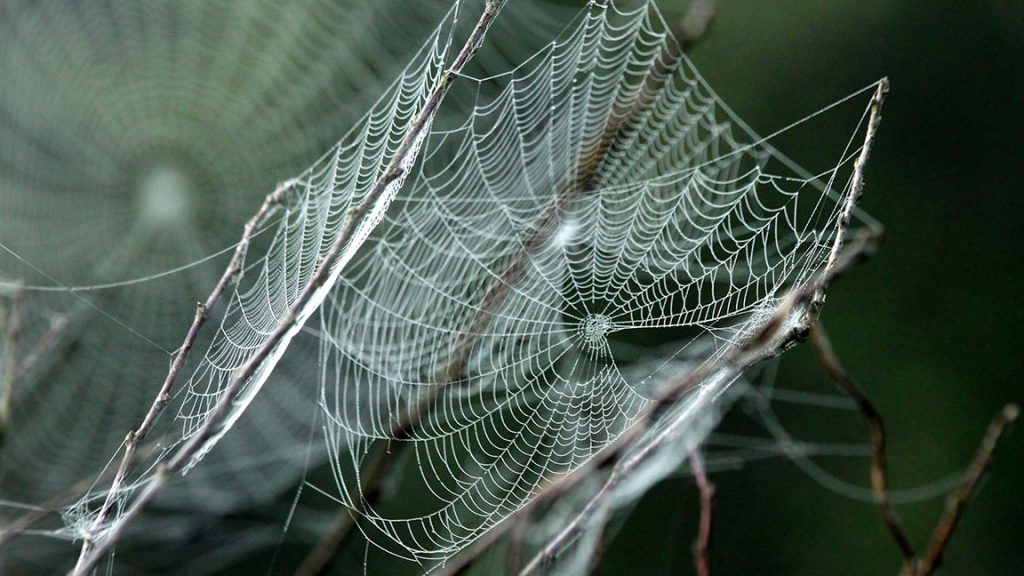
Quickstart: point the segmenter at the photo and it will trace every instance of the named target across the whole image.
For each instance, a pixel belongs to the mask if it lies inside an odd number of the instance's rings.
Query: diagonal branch
[[[870,476],[874,497],[880,508],[884,522],[896,543],[905,561],[910,561],[915,558],[916,552],[906,533],[892,504],[889,493],[886,447],[886,433],[882,418],[872,402],[864,391],[849,375],[834,352],[824,328],[820,321],[810,327],[810,342],[819,362],[828,374],[857,405],[868,431],[872,446],[872,463]]]
[[[14,290],[10,306],[6,308],[0,307],[0,330],[3,334],[3,348],[0,352],[3,370],[0,374],[0,451],[4,446],[7,436],[10,432],[11,407],[16,389],[23,377],[30,373],[38,361],[54,344],[68,325],[67,317],[60,316],[53,319],[47,331],[27,350],[19,349],[23,336],[22,331],[24,299],[24,289],[20,287]]]
[[[1018,405],[1012,403],[1006,405],[992,420],[978,448],[974,458],[966,470],[960,487],[948,497],[944,512],[935,529],[931,540],[923,557],[919,558],[910,572],[913,576],[929,576],[940,566],[943,554],[957,525],[963,514],[965,508],[990,464],[992,455],[1000,439],[1009,425],[1018,419],[1020,411]]]
[[[487,31],[506,0],[486,0],[484,11],[467,41],[450,66],[438,79],[419,113],[404,136],[392,158],[362,202],[352,210],[318,270],[267,341],[233,375],[231,381],[199,430],[165,463],[159,465],[157,472],[121,518],[98,544],[87,538],[82,547],[78,562],[72,573],[76,576],[86,575],[118,540],[126,527],[155,496],[173,474],[182,470],[223,428],[233,404],[250,380],[285,340],[302,328],[301,314],[314,297],[340,269],[339,264],[357,231],[365,224],[374,211],[390,200],[386,193],[393,183],[398,183],[391,192],[391,198],[398,191],[407,166],[413,163],[419,152],[419,145],[451,83],[479,48]],[[123,474],[119,471],[102,509],[103,513],[93,525],[93,534],[108,515],[127,472]],[[162,388],[142,426],[145,431],[169,400],[168,391]],[[205,307],[201,307],[185,341],[189,347],[194,341],[193,332],[197,332],[206,313]],[[234,275],[229,268],[218,287],[225,285]],[[126,441],[127,446],[134,446],[136,433],[132,431]],[[264,205],[273,204],[273,193]],[[126,457],[122,461],[124,469],[130,459]],[[171,380],[176,372],[172,367]],[[282,187],[282,196],[288,188]]]
[[[23,299],[23,289],[17,289],[12,296],[10,306],[6,308],[0,308],[0,330],[3,334],[3,347],[0,351],[0,363],[3,369],[0,373],[0,449],[4,444],[8,430],[10,413],[10,405],[19,368],[18,349],[21,327],[21,310]]]
[[[695,450],[689,454],[691,468],[700,498],[700,519],[698,535],[693,545],[693,551],[696,574],[700,576],[711,576],[711,558],[712,516],[714,492],[714,487],[708,480],[703,460],[699,453]]]

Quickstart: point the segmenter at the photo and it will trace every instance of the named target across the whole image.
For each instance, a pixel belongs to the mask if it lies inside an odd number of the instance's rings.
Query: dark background
[[[1024,3],[1009,0],[981,2],[852,0],[759,2],[718,0],[715,25],[691,54],[699,69],[727,103],[762,134],[772,132],[886,75],[892,84],[873,158],[869,164],[863,208],[886,225],[888,240],[876,256],[833,285],[823,316],[839,355],[880,408],[890,433],[890,475],[894,489],[929,487],[966,466],[991,416],[1007,401],[1023,401],[1021,257],[1024,208],[1020,159],[1024,138]],[[874,506],[828,489],[782,457],[711,474],[716,487],[714,574],[857,575],[898,574],[901,559]],[[1024,434],[1011,430],[945,555],[944,575],[1020,574],[1024,568],[1021,545],[1024,540]],[[697,529],[696,494],[686,477],[664,481],[643,499],[612,544],[601,574],[683,574],[692,572],[690,546]],[[857,412],[774,404],[779,418],[797,439],[836,445],[866,440]],[[830,137],[850,134],[850,116],[839,111],[794,132],[779,147],[809,167],[826,166],[836,151]],[[806,345],[784,356],[775,382],[778,387],[828,393],[835,390]],[[927,497],[897,507],[916,545],[925,545],[945,498]],[[850,482],[868,487],[867,458],[816,458],[824,468]],[[721,431],[764,436],[739,404],[726,418]],[[668,17],[685,11],[685,4],[660,3]]]

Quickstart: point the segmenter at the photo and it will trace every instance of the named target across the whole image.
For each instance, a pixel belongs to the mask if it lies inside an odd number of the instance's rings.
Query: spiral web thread
[[[453,93],[445,127],[436,125],[418,176],[338,281],[320,314],[322,408],[335,481],[331,494],[360,517],[360,527],[372,543],[390,553],[417,562],[444,561],[520,509],[548,484],[585,464],[632,425],[664,385],[690,370],[719,361],[775,313],[788,288],[804,283],[826,265],[850,183],[834,186],[856,152],[848,145],[837,165],[819,177],[771,174],[767,167],[792,165],[751,132],[720,101],[678,49],[652,3],[631,10],[594,2],[562,36],[512,73],[484,78],[465,78]],[[400,489],[429,501],[408,513],[375,507],[361,474],[379,454],[380,442],[390,452],[407,448],[415,455]],[[736,377],[714,371],[653,435],[680,437],[692,449],[707,432],[717,398]],[[633,362],[618,350],[617,336],[668,343],[660,357]]]

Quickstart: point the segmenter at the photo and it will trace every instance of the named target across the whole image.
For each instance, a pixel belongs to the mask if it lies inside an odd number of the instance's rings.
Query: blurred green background
[[[838,354],[878,405],[890,432],[890,476],[895,489],[925,487],[963,468],[972,455],[991,416],[1007,401],[1024,401],[1022,265],[1024,194],[1020,156],[1024,148],[1024,3],[1015,0],[981,1],[786,0],[771,3],[718,0],[715,25],[691,54],[700,71],[727,102],[761,134],[772,132],[886,75],[892,83],[875,152],[868,167],[864,208],[887,226],[887,241],[876,256],[833,285],[823,316]],[[784,458],[711,474],[716,488],[714,574],[853,575],[898,574],[900,558],[875,506],[825,488]],[[1024,435],[1013,429],[997,452],[992,471],[972,502],[946,554],[942,575],[1024,574],[1024,494]],[[687,477],[666,480],[644,498],[609,549],[601,574],[691,574],[690,548],[697,526],[696,494]],[[829,443],[863,442],[866,437],[857,414],[797,405],[777,409],[777,416],[797,439]],[[836,143],[822,144],[821,135],[848,135],[853,123],[842,112],[827,115],[787,137],[779,147],[810,168],[825,166],[835,157]],[[776,386],[825,393],[835,390],[805,346],[786,354],[779,367]],[[945,501],[940,496],[899,505],[898,509],[917,546],[925,544]],[[818,459],[822,466],[851,483],[868,486],[865,458]],[[721,431],[763,436],[739,404],[725,419]],[[683,13],[686,4],[660,3],[667,15]]]

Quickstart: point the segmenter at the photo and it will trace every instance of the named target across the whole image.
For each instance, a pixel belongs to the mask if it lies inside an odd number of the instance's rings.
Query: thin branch
[[[50,327],[47,331],[36,343],[33,347],[19,362],[14,377],[15,381],[19,380],[31,371],[42,357],[53,347],[70,324],[69,319],[65,316],[59,316],[51,321]]]
[[[714,492],[714,486],[709,482],[702,458],[698,452],[690,451],[689,458],[691,469],[700,497],[700,519],[698,535],[693,544],[693,551],[696,574],[700,576],[711,576],[711,561],[712,511]]]
[[[124,453],[103,504],[86,534],[78,561],[79,566],[89,556],[94,544],[92,537],[108,518],[130,470],[138,446],[147,436],[158,417],[169,402],[176,378],[184,366],[197,337],[207,318],[209,312],[219,301],[226,288],[240,275],[253,234],[276,211],[294,185],[295,181],[285,181],[267,196],[254,216],[245,224],[242,236],[225,270],[212,291],[204,302],[198,303],[193,320],[164,380],[155,398],[138,428],[129,432],[124,441]]]
[[[68,320],[64,317],[59,317],[54,320],[49,328],[23,357],[20,348],[22,333],[24,298],[24,289],[20,286],[14,290],[9,308],[0,307],[0,331],[4,333],[3,348],[0,352],[3,370],[0,374],[0,450],[4,445],[10,430],[11,408],[16,388],[23,377],[30,372],[38,360],[51,346],[68,325]]]
[[[940,566],[942,556],[961,517],[980,480],[989,466],[994,451],[1007,426],[1019,417],[1019,409],[1016,404],[1007,404],[992,420],[973,459],[966,469],[960,486],[948,497],[944,512],[934,530],[932,539],[923,555],[918,556],[892,505],[889,489],[884,422],[879,413],[864,391],[849,375],[839,360],[823,327],[818,321],[810,329],[811,343],[820,363],[825,370],[856,403],[868,429],[872,445],[871,483],[875,499],[879,505],[885,523],[904,559],[901,576],[929,576]]]
[[[829,258],[826,264],[826,269],[832,268],[840,254],[844,240],[845,231],[848,230],[856,206],[863,196],[864,186],[864,172],[872,150],[882,118],[881,111],[890,87],[888,78],[883,77],[879,82],[875,93],[870,104],[870,112],[863,145],[854,165],[853,173],[851,177],[851,189],[837,224],[837,232]],[[825,301],[824,285],[814,297],[812,307],[819,308]]]
[[[8,430],[10,414],[10,408],[17,376],[19,371],[18,346],[21,328],[21,310],[23,299],[23,289],[17,288],[13,294],[9,308],[0,308],[0,329],[4,333],[2,355],[2,362],[3,370],[0,374],[0,448],[4,445]]]
[[[521,569],[522,565],[523,553],[530,523],[530,515],[521,515],[517,520],[511,534],[506,552],[505,565],[505,574],[515,574]],[[591,562],[597,562],[593,558]]]
[[[930,576],[941,564],[943,554],[960,519],[977,486],[990,464],[993,453],[998,443],[1008,426],[1019,418],[1020,409],[1018,405],[1012,403],[1006,405],[992,420],[979,446],[973,459],[966,470],[960,487],[948,497],[944,512],[935,529],[931,540],[924,555],[909,566],[905,565],[904,572],[916,576]]]
[[[451,65],[436,82],[422,109],[404,136],[395,153],[377,181],[360,204],[352,211],[317,271],[274,332],[254,355],[234,373],[230,383],[200,429],[166,462],[159,465],[155,474],[121,518],[97,545],[87,537],[72,575],[85,576],[119,539],[124,529],[155,496],[172,474],[179,472],[205,447],[207,442],[221,431],[233,404],[248,382],[282,341],[301,327],[299,316],[316,293],[327,283],[354,234],[380,202],[388,200],[384,193],[392,183],[400,181],[405,171],[403,166],[414,161],[419,151],[418,145],[451,83],[479,48],[488,29],[506,0],[487,0],[482,14],[470,36]],[[103,518],[108,514],[125,475],[119,472],[103,506]],[[149,412],[155,416],[169,400],[167,392],[162,389]],[[200,309],[190,334],[202,323],[206,310]],[[126,441],[126,452],[134,443],[136,434],[132,432]],[[99,529],[103,519],[98,517],[91,533]],[[143,427],[152,421],[148,413]],[[189,347],[194,340],[187,337],[186,342]]]
[[[880,508],[884,522],[896,543],[905,561],[912,561],[916,556],[916,552],[902,525],[898,515],[892,505],[889,493],[888,472],[886,449],[886,431],[881,416],[863,389],[855,382],[842,365],[834,351],[825,329],[819,321],[812,325],[810,331],[810,343],[821,365],[828,374],[857,405],[868,431],[872,446],[872,463],[870,476],[874,497]]]

